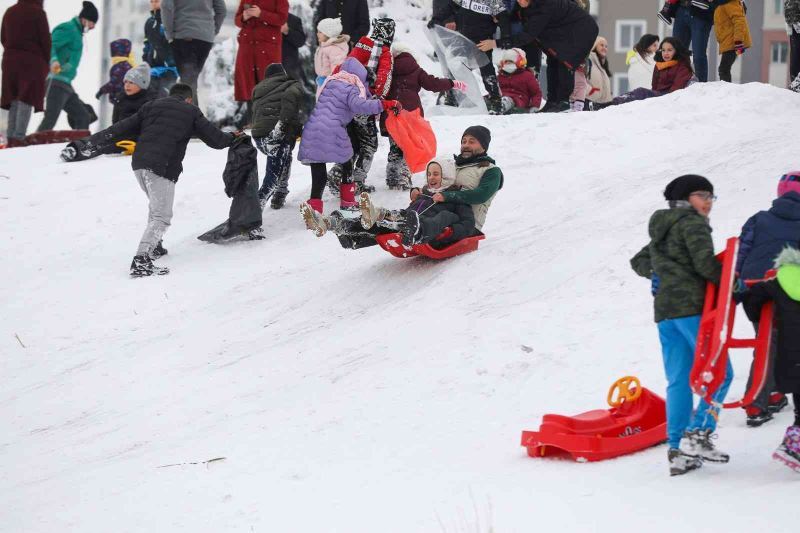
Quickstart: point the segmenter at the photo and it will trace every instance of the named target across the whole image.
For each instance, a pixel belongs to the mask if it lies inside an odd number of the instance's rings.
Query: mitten
[[[460,80],[453,80],[453,89],[454,89],[463,93],[467,93],[467,84],[464,82]]]
[[[402,106],[400,102],[396,100],[383,100],[382,103],[383,109],[386,111],[392,111],[397,116],[402,109]]]

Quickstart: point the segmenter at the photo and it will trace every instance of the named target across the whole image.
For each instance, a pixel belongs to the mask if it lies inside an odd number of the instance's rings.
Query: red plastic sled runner
[[[763,387],[766,381],[773,320],[773,306],[771,301],[763,307],[756,338],[734,339],[732,333],[734,325],[736,308],[732,298],[736,259],[738,252],[738,238],[729,238],[725,250],[716,257],[722,262],[722,272],[719,287],[711,283],[707,284],[703,313],[698,334],[694,363],[690,376],[691,387],[695,393],[703,397],[713,406],[713,396],[724,381],[730,348],[744,348],[755,349],[753,376],[752,384],[741,400],[722,404],[726,408],[735,408],[751,404]],[[752,284],[762,280],[751,280],[744,283]]]
[[[422,117],[419,109],[410,112],[403,110],[397,115],[391,112],[387,113],[385,124],[387,130],[395,142],[403,152],[404,157],[412,173],[416,173],[424,171],[429,161],[435,157],[437,148],[437,143],[435,135],[429,122]]]
[[[538,431],[523,431],[521,441],[530,457],[566,457],[581,462],[593,462],[612,458],[642,450],[666,441],[666,408],[664,399],[642,386],[637,378],[628,376],[616,381],[610,389],[608,402],[612,409],[599,409],[572,416],[546,414]]]
[[[82,139],[91,135],[90,130],[46,130],[48,131],[37,132],[26,136],[25,141],[26,145],[54,144],[63,143],[67,143],[75,140]]]
[[[408,258],[421,255],[438,260],[444,259],[467,253],[472,252],[478,249],[479,242],[485,238],[484,234],[468,237],[441,249],[433,248],[429,243],[407,246],[402,243],[402,237],[400,233],[385,234],[377,235],[376,240],[381,248],[398,258]],[[452,234],[451,228],[447,228],[444,232],[437,237],[437,240],[445,238]]]

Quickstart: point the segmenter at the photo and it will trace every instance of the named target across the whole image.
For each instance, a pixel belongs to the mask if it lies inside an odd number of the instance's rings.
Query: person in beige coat
[[[591,71],[589,79],[590,88],[587,98],[594,103],[603,104],[609,103],[613,98],[611,86],[611,78],[612,74],[609,67],[607,55],[608,53],[608,45],[607,40],[603,37],[598,37],[590,54],[591,66]]]

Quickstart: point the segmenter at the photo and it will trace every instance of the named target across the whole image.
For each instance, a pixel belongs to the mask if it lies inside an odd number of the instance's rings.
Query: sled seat
[[[425,256],[437,260],[449,258],[478,250],[479,242],[486,238],[483,233],[465,238],[442,248],[436,248],[432,245],[437,241],[448,238],[453,232],[452,228],[447,227],[432,243],[417,244],[412,246],[407,246],[402,243],[402,237],[400,233],[393,233],[377,235],[376,240],[381,248],[398,258],[406,258],[418,256]]]

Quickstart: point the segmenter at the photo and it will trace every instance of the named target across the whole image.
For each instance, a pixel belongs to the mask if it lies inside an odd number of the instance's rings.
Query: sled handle
[[[619,407],[626,402],[632,402],[639,399],[642,393],[642,388],[639,379],[634,376],[625,376],[615,381],[610,388],[608,394],[607,401],[610,407],[614,408]]]

